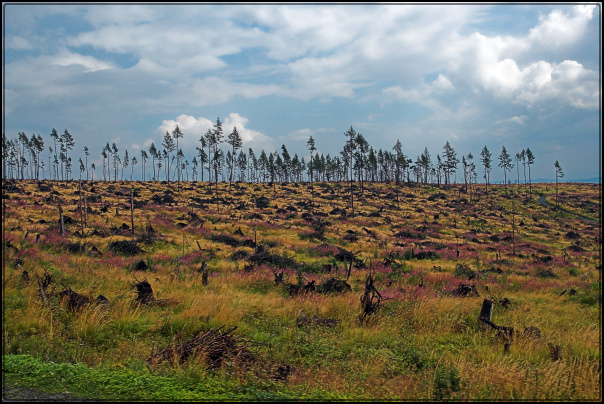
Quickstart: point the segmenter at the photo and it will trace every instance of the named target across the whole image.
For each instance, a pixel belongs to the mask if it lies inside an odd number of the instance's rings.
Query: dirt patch
[[[106,400],[97,399],[83,398],[67,392],[61,393],[50,393],[19,386],[9,386],[3,385],[2,390],[2,402],[29,402],[33,401],[42,402],[63,402],[104,401]]]

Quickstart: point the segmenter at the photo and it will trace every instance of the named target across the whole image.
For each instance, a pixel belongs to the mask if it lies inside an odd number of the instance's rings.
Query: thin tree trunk
[[[135,235],[134,218],[134,207],[133,194],[133,190],[131,187],[131,229],[133,239]]]
[[[81,180],[80,178],[79,185],[79,203],[80,217],[80,221],[82,233],[83,236],[84,230],[83,215],[83,211],[82,206],[83,208],[82,189],[81,184]]]
[[[40,293],[42,297],[43,301],[45,304],[48,303],[47,298],[45,293],[44,288],[40,279],[36,274],[37,281],[39,286]]]
[[[59,208],[60,222],[60,226],[61,236],[65,237],[64,236],[64,221],[62,208],[60,202],[58,208]]]

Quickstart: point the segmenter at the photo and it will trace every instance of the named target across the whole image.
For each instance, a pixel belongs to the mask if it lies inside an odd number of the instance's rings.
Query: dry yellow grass
[[[503,197],[503,191],[493,187],[491,199],[483,198],[474,205],[457,203],[453,194],[447,199],[429,200],[428,195],[446,191],[407,189],[400,194],[400,211],[386,196],[386,184],[368,184],[364,202],[355,201],[356,218],[329,214],[334,207],[350,210],[345,201],[314,198],[323,205],[305,219],[306,210],[296,203],[309,201],[308,187],[301,186],[296,194],[283,193],[278,184],[276,199],[270,186],[241,184],[234,189],[246,193],[218,211],[214,203],[188,206],[191,197],[208,198],[215,196],[198,183],[176,195],[173,206],[148,205],[135,209],[136,238],[143,236],[148,224],[157,232],[149,243],[138,243],[146,252],[132,258],[109,252],[111,242],[132,240],[130,233],[110,230],[130,223],[129,188],[135,188],[137,201],[147,201],[166,190],[161,184],[98,183],[94,185],[104,202],[92,203],[84,238],[72,234],[80,229],[74,185],[56,185],[66,214],[75,219],[65,238],[58,236],[56,201],[34,206],[42,197],[32,195],[19,202],[11,196],[4,224],[4,246],[9,242],[20,250],[7,249],[3,278],[5,313],[4,339],[5,353],[28,353],[49,360],[83,362],[90,366],[111,365],[127,367],[143,363],[152,351],[175,341],[184,341],[199,329],[237,326],[237,335],[264,343],[262,355],[297,369],[284,383],[291,389],[313,389],[350,394],[361,399],[435,399],[439,397],[464,400],[592,400],[600,397],[601,328],[596,243],[593,223],[564,218],[532,201],[520,208],[521,201]],[[271,254],[305,263],[304,280],[320,283],[332,277],[346,278],[348,262],[336,261],[334,250],[323,251],[318,248],[324,243],[354,252],[359,259],[348,280],[353,292],[332,295],[313,293],[291,296],[274,282],[272,270],[266,265],[247,266],[255,248],[241,245],[234,248],[211,237],[228,235],[237,241],[254,240],[254,229],[258,243]],[[42,304],[34,274],[42,275],[44,268],[55,277],[55,292],[68,287],[93,300],[100,294],[109,298],[108,309],[92,306],[72,314],[52,296],[47,304]],[[492,322],[514,328],[517,334],[507,352],[493,330],[480,331],[478,316],[484,298],[511,300],[508,309],[496,304]],[[359,320],[364,283],[370,271],[375,275],[376,288],[391,299],[384,301],[380,311],[363,322]],[[135,280],[148,279],[156,298],[171,301],[163,307],[133,305]],[[340,320],[336,328],[296,327],[296,318],[315,316]],[[271,200],[269,208],[236,210],[239,201],[250,202],[251,191],[257,196],[266,196]],[[505,236],[511,232],[511,203],[516,203],[517,245],[522,255],[512,256],[512,244]],[[103,254],[69,253],[66,243],[84,243],[96,246]],[[486,273],[471,279],[455,272],[459,263],[474,271],[500,268],[502,273]],[[461,282],[475,285],[481,296],[458,297],[453,292]],[[330,223],[324,227],[323,240],[304,237],[320,225],[314,217]],[[522,337],[523,330],[532,325],[542,331],[539,340]],[[562,360],[553,362],[547,344],[562,345]],[[202,260],[209,264],[209,285],[203,285],[199,271]],[[561,250],[575,244],[583,249],[565,260]],[[410,256],[412,247],[415,254],[426,250],[435,254],[434,260]],[[296,268],[286,268],[286,282],[297,283]],[[132,270],[141,259],[152,268],[148,273]],[[577,240],[566,237],[570,227],[587,235]],[[27,191],[39,194],[35,182],[17,183]],[[322,265],[336,262],[338,274],[323,272]],[[593,190],[567,186],[567,192],[583,192],[591,199]],[[290,205],[298,208],[295,216],[275,212]],[[31,274],[30,284],[26,286],[20,278],[23,269]],[[232,197],[220,183],[219,195],[226,200]],[[356,233],[358,241],[344,240],[347,231]],[[202,221],[188,223],[192,211]],[[455,389],[455,370],[462,383]],[[24,261],[18,268],[12,261],[18,257]],[[410,236],[393,237],[404,229]],[[249,257],[232,258],[243,250]],[[250,219],[253,213],[261,214],[264,219]],[[39,242],[33,241],[36,233],[42,234]],[[91,236],[92,229],[105,234]],[[461,248],[459,260],[454,253]],[[240,229],[245,236],[234,235]]]

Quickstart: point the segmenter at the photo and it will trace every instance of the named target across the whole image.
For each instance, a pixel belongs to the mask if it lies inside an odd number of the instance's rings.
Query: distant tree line
[[[263,182],[282,183],[307,181],[341,182],[358,183],[362,192],[364,182],[384,182],[428,184],[447,188],[457,181],[457,172],[462,169],[464,190],[469,193],[478,186],[478,170],[472,153],[458,158],[457,153],[447,140],[442,151],[433,158],[427,148],[415,160],[404,154],[401,142],[397,141],[391,150],[375,150],[361,133],[357,133],[352,126],[346,131],[343,149],[336,155],[316,153],[315,141],[311,136],[307,142],[310,158],[308,162],[296,154],[292,157],[283,143],[279,151],[267,153],[264,149],[258,154],[251,148],[244,150],[242,139],[236,127],[225,138],[221,120],[217,118],[216,122],[199,140],[199,145],[190,162],[179,146],[179,140],[185,136],[177,125],[171,134],[167,130],[159,147],[152,143],[147,150],[140,150],[140,156],[129,156],[128,150],[121,152],[116,144],[107,142],[100,153],[103,163],[102,172],[96,175],[97,180],[110,181],[133,180],[135,167],[140,162],[142,180],[176,182],[179,188],[182,182],[197,181],[213,182],[217,185],[219,181]],[[43,156],[45,142],[42,136],[33,134],[29,137],[20,131],[15,139],[8,139],[3,133],[2,142],[3,179],[47,179],[59,181],[68,181],[74,179],[72,156],[75,145],[74,138],[66,128],[61,135],[53,128],[51,132],[47,152],[48,164]],[[532,193],[531,182],[531,166],[536,160],[529,147],[515,154],[515,165],[504,145],[498,158],[498,167],[503,170],[505,187],[507,191],[508,175],[516,165],[517,185],[521,185],[520,174],[521,168],[526,191],[528,174],[528,193]],[[78,179],[95,180],[96,165],[87,163],[91,151],[84,145],[84,162],[80,156],[76,167]],[[485,144],[480,154],[485,190],[488,194],[493,156]]]

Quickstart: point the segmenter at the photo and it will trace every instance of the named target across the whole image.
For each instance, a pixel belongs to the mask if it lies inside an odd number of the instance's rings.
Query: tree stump
[[[200,270],[202,273],[202,285],[204,286],[208,285],[208,267],[205,261],[203,261],[201,265],[201,269]]]
[[[552,361],[557,361],[561,359],[562,353],[562,346],[558,345],[554,345],[550,342],[548,342],[548,346],[551,355]]]
[[[511,344],[510,342],[505,342],[504,345],[504,353],[506,353],[506,354],[510,352]]]
[[[491,322],[494,304],[493,301],[492,301],[488,299],[484,299],[483,302],[479,317],[479,328],[482,332],[487,330],[489,326],[483,321],[480,320],[485,319]]]

